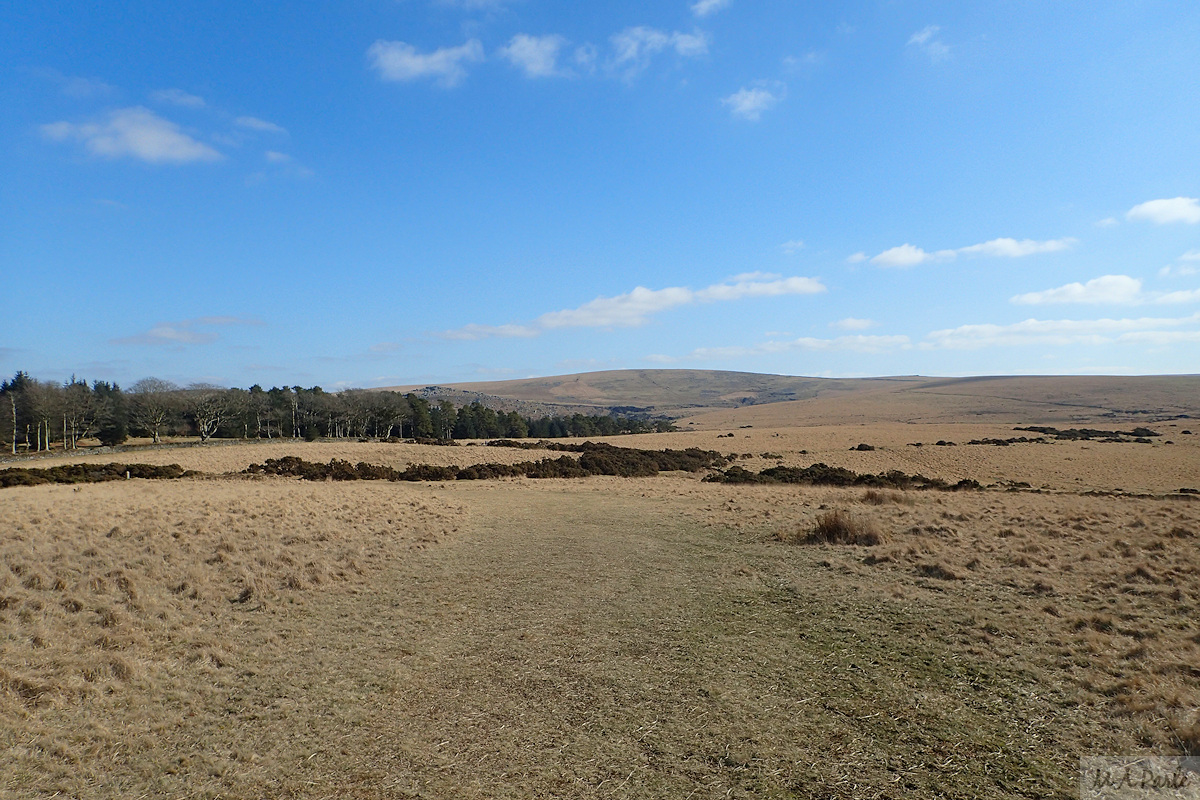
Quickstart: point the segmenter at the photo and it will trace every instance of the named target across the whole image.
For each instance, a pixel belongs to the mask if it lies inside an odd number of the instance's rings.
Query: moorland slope
[[[1031,424],[1109,421],[1157,421],[1200,416],[1200,376],[989,376],[950,378],[912,376],[840,379],[685,369],[677,370],[619,370],[517,380],[455,384],[444,387],[390,387],[402,391],[416,391],[461,402],[465,397],[489,398],[553,408],[574,408],[597,414],[611,410],[686,418],[699,429],[745,425],[850,424],[862,422],[1025,422]]]

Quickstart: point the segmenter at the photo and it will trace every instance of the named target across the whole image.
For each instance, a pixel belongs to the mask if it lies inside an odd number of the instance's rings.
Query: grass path
[[[376,592],[341,598],[302,623],[287,669],[267,668],[261,690],[288,698],[285,715],[260,719],[263,746],[283,722],[296,734],[269,760],[286,773],[259,776],[278,790],[310,796],[413,797],[1006,797],[1069,794],[1073,776],[1053,737],[1056,704],[1038,696],[1031,680],[992,664],[966,662],[938,638],[935,608],[895,607],[854,591],[825,569],[780,565],[781,548],[737,540],[725,532],[702,529],[648,499],[612,503],[594,490],[533,491],[449,541],[398,565]],[[810,576],[807,586],[788,581],[789,568]],[[241,708],[254,707],[251,687]]]

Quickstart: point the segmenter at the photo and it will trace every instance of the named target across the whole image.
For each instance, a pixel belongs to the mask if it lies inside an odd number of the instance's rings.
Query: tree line
[[[148,438],[157,444],[165,437],[198,437],[202,443],[214,438],[263,439],[284,438],[314,440],[322,438],[422,439],[547,438],[600,436],[675,430],[669,420],[647,420],[611,415],[526,417],[516,412],[497,411],[477,401],[460,407],[444,400],[435,404],[411,393],[358,389],[328,393],[318,386],[227,388],[199,382],[184,387],[158,378],[145,378],[124,389],[114,383],[73,378],[61,384],[36,379],[18,371],[14,377],[0,382],[0,411],[7,419],[0,436],[9,452],[43,452],[55,447],[77,449],[83,439],[95,439],[108,446],[124,443],[131,436]]]

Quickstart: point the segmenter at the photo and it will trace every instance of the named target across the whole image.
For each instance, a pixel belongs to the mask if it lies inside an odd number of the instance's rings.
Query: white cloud
[[[1082,283],[1076,282],[1052,289],[1018,295],[1011,298],[1011,302],[1019,304],[1047,304],[1070,303],[1099,304],[1129,304],[1139,302],[1142,294],[1142,281],[1128,276],[1120,275],[1107,275]]]
[[[805,248],[805,243],[801,240],[797,239],[795,240],[790,240],[780,245],[780,249],[786,254],[794,254]]]
[[[272,122],[249,116],[242,116],[235,119],[235,125],[251,130],[272,133],[287,135],[286,129]]]
[[[72,98],[81,99],[112,95],[116,92],[116,88],[100,79],[66,75],[54,69],[36,68],[32,71],[40,77],[57,84],[63,93]]]
[[[751,121],[756,121],[760,119],[762,112],[770,109],[783,99],[787,89],[782,83],[774,83],[771,88],[762,87],[744,88],[722,99],[721,103],[729,107],[732,115]]]
[[[576,66],[588,73],[593,72],[598,55],[597,48],[592,43],[586,43],[577,47],[573,54],[573,60]]]
[[[824,53],[817,51],[810,51],[799,57],[789,55],[783,58],[781,62],[783,69],[789,72],[796,72],[805,67],[815,67],[824,63],[825,57]]]
[[[929,25],[911,36],[907,43],[910,46],[916,46],[928,55],[933,62],[942,61],[949,57],[951,48],[936,37],[941,27],[936,25]]]
[[[881,335],[848,335],[832,338],[801,337],[789,340],[771,340],[754,345],[701,348],[697,348],[681,359],[662,355],[651,356],[646,359],[662,363],[676,363],[680,361],[715,361],[744,358],[793,352],[845,352],[878,353],[911,348],[909,337],[902,335],[887,336]]]
[[[182,321],[158,323],[147,331],[136,335],[111,340],[111,344],[124,345],[168,345],[207,344],[218,339],[219,335],[212,331],[195,330],[196,326],[217,327],[243,325],[261,325],[260,320],[230,316],[209,316]]]
[[[697,17],[705,17],[726,7],[730,4],[731,0],[699,0],[691,6],[691,10]]]
[[[846,263],[851,264],[857,264],[868,260],[868,256],[863,252],[859,251],[847,257]]]
[[[644,26],[638,26],[626,29],[612,36],[611,41],[614,51],[612,66],[623,74],[627,79],[631,79],[647,67],[653,56],[670,48],[683,57],[693,57],[706,54],[708,50],[708,38],[701,30],[691,34],[678,32],[668,33]]]
[[[836,322],[830,323],[830,327],[839,330],[864,330],[869,329],[878,325],[875,321],[868,319],[848,317]]]
[[[600,297],[577,308],[547,313],[538,318],[537,325],[544,329],[587,327],[634,327],[644,324],[652,314],[694,302],[696,298],[692,290],[680,287],[674,287],[658,290],[637,287],[631,292],[613,297]]]
[[[461,328],[444,332],[441,337],[453,340],[472,341],[488,338],[529,338],[539,335],[540,330],[529,326],[513,324],[494,326],[470,324]]]
[[[183,163],[220,160],[222,156],[218,151],[184,133],[179,126],[158,116],[143,106],[113,110],[103,122],[79,124],[60,122],[40,126],[44,136],[56,141],[79,140],[90,153],[107,158],[131,157],[151,163]]]
[[[952,260],[956,255],[954,250],[943,250],[932,253],[925,251],[921,248],[906,243],[889,249],[870,259],[871,263],[884,267],[910,267],[931,261]]]
[[[1030,319],[1009,325],[977,324],[931,332],[920,346],[924,349],[973,349],[998,346],[1037,345],[1098,345],[1145,340],[1152,335],[1172,329],[1200,324],[1200,312],[1187,317],[1177,318],[1106,319],[1092,320],[1046,320]],[[1180,339],[1188,340],[1200,335],[1200,331],[1185,331]]]
[[[1185,290],[1170,292],[1142,292],[1142,280],[1123,275],[1107,275],[1082,283],[1073,283],[1052,289],[1014,296],[1010,301],[1019,304],[1059,304],[1063,303],[1136,305],[1147,304],[1172,304],[1196,302],[1200,299],[1200,290]]]
[[[428,78],[434,79],[439,85],[448,88],[458,85],[466,76],[465,64],[482,61],[484,57],[483,47],[479,40],[473,38],[460,46],[440,48],[430,53],[420,53],[411,45],[403,42],[378,40],[366,52],[372,67],[376,69],[382,79],[390,81],[405,82]]]
[[[300,164],[289,154],[277,151],[267,150],[264,154],[265,160],[273,167],[271,171],[258,171],[247,177],[247,185],[257,185],[272,177],[281,176],[302,179],[312,178],[315,174],[313,170]]]
[[[1043,253],[1056,252],[1068,249],[1076,243],[1076,239],[1068,238],[1040,242],[1026,239],[1020,241],[1010,238],[999,238],[983,243],[961,248],[958,252],[964,254],[974,254],[999,257],[1007,257],[1014,258]]]
[[[780,274],[771,272],[757,271],[752,271],[732,276],[725,281],[726,284],[759,281],[776,281],[784,277]]]
[[[172,88],[156,91],[151,93],[150,97],[153,101],[170,104],[183,107],[198,108],[205,107],[206,103],[202,98],[179,89]]]
[[[691,34],[676,32],[672,34],[671,41],[672,46],[678,55],[685,57],[697,57],[707,54],[708,50],[709,40],[706,34],[698,30]]]
[[[1153,302],[1161,304],[1190,303],[1200,302],[1200,289],[1182,290],[1166,293],[1158,294],[1153,297]]]
[[[954,250],[950,249],[939,250],[932,253],[907,243],[887,250],[870,259],[871,263],[884,267],[909,267],[928,262],[954,260],[959,254],[1014,258],[1069,249],[1077,240],[1068,238],[1038,242],[1033,240],[1017,240],[1010,238],[1000,238]],[[855,258],[861,254],[856,254],[850,258]]]
[[[1158,224],[1166,224],[1176,222],[1181,222],[1189,224],[1200,224],[1200,199],[1185,197],[1178,197],[1170,199],[1158,199],[1142,203],[1131,208],[1126,214],[1127,220],[1148,221]]]
[[[560,35],[533,36],[525,34],[517,34],[512,38],[507,46],[500,49],[499,53],[514,65],[522,69],[527,77],[547,77],[565,74],[560,72],[557,63],[559,52],[567,43],[566,39]]]
[[[762,297],[820,293],[826,291],[826,287],[817,279],[802,277],[783,278],[772,275],[757,275],[753,273],[736,277],[729,282],[714,285],[695,292],[695,299],[700,302],[723,301],[741,299],[745,297]]]
[[[1094,224],[1098,227],[1110,227],[1114,226],[1119,225],[1119,221],[1114,217],[1108,217],[1103,219],[1099,220]]]
[[[773,274],[747,273],[699,290],[682,287],[671,287],[655,290],[639,286],[627,293],[611,297],[600,297],[575,308],[546,313],[540,316],[530,325],[514,324],[498,326],[472,325],[442,333],[443,338],[472,340],[493,337],[535,336],[544,331],[572,328],[592,328],[635,327],[645,324],[651,315],[677,307],[701,303],[734,301],[746,298],[823,293],[827,289],[818,279],[803,277],[781,277]]]

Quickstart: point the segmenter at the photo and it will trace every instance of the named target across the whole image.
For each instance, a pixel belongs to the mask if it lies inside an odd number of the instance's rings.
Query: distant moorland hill
[[[971,421],[1082,422],[1094,421],[1129,422],[1200,417],[1200,376],[1012,376],[944,378],[913,376],[837,379],[704,370],[614,370],[562,376],[423,387],[386,387],[435,399],[537,408],[549,413],[624,413],[686,418],[694,428],[820,424],[845,424],[876,421],[927,422]]]

